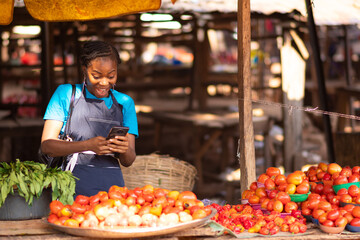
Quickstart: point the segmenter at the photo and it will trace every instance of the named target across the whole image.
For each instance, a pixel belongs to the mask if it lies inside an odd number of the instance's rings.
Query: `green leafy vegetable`
[[[7,163],[5,162],[0,163],[0,207],[3,205],[6,199],[9,194],[14,194],[14,188],[18,193],[19,195],[25,198],[26,202],[30,205],[33,203],[33,199],[41,196],[43,189],[51,187],[52,191],[52,201],[57,199],[66,204],[72,204],[75,191],[76,177],[69,171],[62,171],[61,169],[53,168],[46,168],[46,165],[37,162],[27,161],[22,162],[18,159],[14,162]]]

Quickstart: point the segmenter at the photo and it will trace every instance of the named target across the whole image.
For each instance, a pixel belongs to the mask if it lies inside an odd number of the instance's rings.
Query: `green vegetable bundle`
[[[46,168],[46,165],[37,162],[27,161],[21,162],[18,158],[15,162],[8,163],[4,162],[0,163],[0,208],[4,203],[9,193],[13,194],[16,190],[20,196],[25,198],[25,201],[30,205],[32,204],[34,197],[38,198],[43,193],[43,189],[51,187],[52,191],[52,200],[58,200],[65,204],[73,204],[73,197],[75,193],[76,177],[74,177],[70,171],[63,171],[58,168]]]

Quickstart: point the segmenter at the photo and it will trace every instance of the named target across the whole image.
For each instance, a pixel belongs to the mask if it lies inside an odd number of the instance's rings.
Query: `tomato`
[[[139,211],[138,214],[139,215],[141,216],[145,214],[150,213],[151,206],[147,205],[148,206],[142,206]]]
[[[305,233],[307,229],[307,228],[306,224],[299,224],[299,232],[301,233]]]
[[[105,191],[100,191],[96,194],[99,196],[100,202],[103,202],[109,199],[108,193]]]
[[[57,215],[53,213],[54,214],[50,214],[47,219],[47,220],[49,223],[53,223],[58,220],[58,219]]]
[[[178,200],[187,200],[191,199],[196,200],[197,198],[197,196],[195,195],[196,194],[190,191],[184,191],[180,193],[178,197]]]
[[[130,197],[132,197],[136,199],[138,196],[138,194],[137,196],[133,190],[128,190],[127,192],[127,196]]]
[[[85,213],[86,210],[86,206],[84,205],[79,204],[81,203],[75,202],[71,205],[71,211],[75,213]]]
[[[156,198],[165,197],[166,195],[166,191],[164,189],[160,188],[156,188],[155,190],[154,188],[154,197]]]
[[[324,163],[325,162],[321,162],[318,164],[318,168],[322,170],[323,172],[327,172],[328,164]]]
[[[255,195],[253,195],[249,197],[248,202],[251,204],[257,204],[261,201],[260,200],[259,196]]]
[[[319,183],[320,184],[316,184],[315,188],[312,188],[312,190],[313,192],[318,194],[322,194],[324,187],[324,185]]]
[[[286,187],[285,192],[289,194],[295,194],[296,190],[296,185],[292,183],[289,183]]]
[[[342,175],[338,176],[338,177],[334,179],[334,183],[332,184],[337,185],[344,184],[348,183],[348,180],[346,176],[341,176]]]
[[[70,219],[70,218],[66,216],[61,216],[63,217],[59,217],[58,221],[59,221],[62,226],[64,224],[66,220]]]
[[[168,198],[174,198],[172,199],[177,200],[180,193],[179,191],[170,191],[167,195]]]
[[[275,184],[278,186],[282,184],[286,184],[287,183],[286,176],[281,174],[280,174],[276,176],[274,180]]]
[[[136,198],[132,196],[128,196],[125,201],[125,203],[127,206],[131,206],[136,204]]]
[[[50,212],[54,214],[58,214],[64,206],[60,201],[56,200],[55,200],[51,202],[50,205]]]
[[[81,195],[77,195],[74,202],[78,203],[82,205],[88,205],[89,203],[89,197],[87,196]]]
[[[309,183],[303,183],[299,184],[296,188],[296,193],[301,194],[305,194],[309,192],[310,188],[310,187]]]
[[[167,200],[168,205],[172,207],[176,205],[175,204],[176,200],[170,197],[168,197]]]
[[[74,219],[80,223],[82,223],[85,219],[85,215],[84,214],[80,214],[76,213],[70,218]]]
[[[351,226],[360,227],[360,218],[355,218],[351,220],[350,224]]]
[[[347,218],[343,217],[340,217],[336,219],[334,223],[335,227],[344,227],[346,226],[348,222]]]
[[[349,177],[348,176],[348,181],[349,183],[358,182],[360,181],[360,174],[358,173],[354,173],[354,174]]]
[[[319,199],[312,199],[308,200],[308,208],[313,210],[313,209],[317,208],[321,200]]]
[[[322,180],[324,177],[326,173],[327,172],[324,172],[320,171],[322,172],[317,172],[317,175],[316,176],[318,180]]]
[[[249,189],[255,191],[257,187],[257,182],[252,182],[250,185]]]
[[[299,226],[296,224],[293,224],[289,225],[289,232],[295,234],[299,233],[300,231]]]
[[[112,190],[114,191],[109,191],[108,194],[109,199],[118,200],[124,199],[123,198],[123,194],[118,190]]]
[[[206,217],[207,215],[206,211],[203,209],[197,209],[199,210],[195,210],[193,214],[192,215],[192,216],[194,220],[196,219],[200,219]]]
[[[301,211],[302,215],[311,215],[312,212],[311,211],[309,208],[302,208]]]
[[[133,189],[134,193],[138,196],[141,196],[143,191],[140,187],[136,187]]]
[[[99,203],[100,202],[100,198],[99,194],[95,194],[97,195],[90,196],[89,199],[89,204],[91,205],[95,205]]]
[[[325,201],[320,201],[318,205],[318,208],[324,210],[326,212],[331,210],[331,204],[329,202]]]
[[[355,173],[360,174],[360,166],[354,166],[352,169],[352,173],[355,174]]]
[[[325,213],[325,211],[321,209],[315,209],[314,211],[313,209],[312,216],[313,218],[318,219],[319,219],[319,217]]]
[[[162,212],[162,208],[163,208],[161,204],[155,204],[157,205],[152,205],[154,206],[150,207],[150,212],[148,212],[154,215],[159,217],[160,216]]]
[[[298,205],[294,202],[287,202],[289,203],[285,204],[285,208],[284,209],[286,213],[291,213],[291,211],[296,210],[298,209]]]
[[[290,184],[298,185],[302,183],[303,179],[303,175],[298,172],[299,171],[294,171],[296,172],[290,173],[287,177],[287,183]]]
[[[288,194],[285,192],[278,192],[275,198],[276,199],[280,201],[284,204],[285,204],[291,201],[291,199],[289,195],[290,194]]]
[[[66,205],[60,210],[61,211],[57,213],[58,217],[70,217],[72,216],[72,212],[71,207],[70,205]]]
[[[261,204],[261,208],[266,209],[267,209],[267,206],[270,200],[269,198],[265,198]]]
[[[65,221],[63,225],[69,227],[79,227],[79,222],[77,220],[73,219],[69,219]]]
[[[285,193],[286,189],[286,188],[288,184],[287,183],[283,183],[281,184],[276,188],[280,191],[284,191]]]
[[[334,222],[331,220],[326,220],[321,224],[324,226],[330,227],[334,227]]]
[[[142,195],[146,202],[150,202],[151,203],[154,199],[154,195],[151,193],[146,193],[146,192]]]
[[[344,194],[340,196],[340,201],[346,203],[352,203],[352,197],[348,194]]]
[[[273,211],[273,210],[275,199],[270,199],[266,207],[267,210],[269,211]]]
[[[355,201],[353,201],[357,204],[360,204],[360,193],[355,199]]]
[[[148,184],[142,187],[142,189],[143,193],[146,194],[153,194],[154,190],[154,187],[152,185]]]
[[[276,186],[274,180],[270,178],[269,178],[267,179],[266,179],[264,183],[265,187],[265,189],[270,190],[276,189],[275,188]]]
[[[355,206],[352,211],[352,216],[353,214],[354,218],[360,218],[360,206]]]
[[[266,169],[266,173],[270,178],[274,176],[276,176],[280,174],[281,174],[281,172],[279,168],[274,167],[270,167]]]
[[[344,167],[340,172],[340,176],[343,176],[348,177],[352,175],[352,169],[348,166],[346,167]]]
[[[340,196],[344,194],[348,194],[348,190],[346,188],[342,188],[338,190],[337,195]]]
[[[354,218],[351,213],[347,212],[349,213],[344,214],[345,219],[346,218],[348,223],[349,223],[353,220],[351,219],[355,219]]]
[[[257,188],[255,192],[255,193],[259,198],[266,197],[267,195],[265,188],[266,187],[259,187],[261,188]]]
[[[165,196],[161,196],[163,197],[155,198],[152,203],[154,205],[160,204],[162,207],[166,207],[164,206],[168,205],[168,201],[166,197]],[[195,200],[186,200],[188,201],[184,201],[183,203],[184,207],[185,205],[190,206],[196,205],[196,204]]]
[[[272,191],[271,189],[269,193],[269,190],[267,196],[268,194],[268,198],[272,199],[275,198],[278,192],[278,190],[274,189]]]
[[[280,213],[283,211],[284,207],[283,203],[281,201],[277,200],[275,200],[273,206],[273,210]]]
[[[340,217],[340,211],[338,210],[330,210],[327,215],[327,219],[333,221],[334,221]]]
[[[265,173],[264,173],[259,176],[257,181],[264,184],[266,180],[266,179],[271,178]]]
[[[355,185],[351,185],[348,190],[349,195],[353,197],[358,197],[356,196],[360,195],[360,188]]]
[[[340,173],[342,169],[342,168],[339,164],[335,163],[330,163],[329,165],[328,163],[327,171],[328,173],[332,175],[332,174],[336,173]]]

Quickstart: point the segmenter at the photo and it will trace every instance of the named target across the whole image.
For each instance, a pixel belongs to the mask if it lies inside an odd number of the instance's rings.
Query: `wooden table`
[[[156,149],[161,150],[161,145],[162,131],[164,126],[174,126],[181,130],[181,132],[189,131],[192,135],[193,147],[194,151],[192,154],[192,159],[198,172],[198,187],[203,186],[203,173],[202,158],[216,140],[222,137],[223,141],[222,158],[224,162],[230,156],[225,145],[231,135],[232,137],[238,126],[239,123],[238,112],[230,112],[221,114],[217,113],[191,112],[175,112],[153,111],[149,112],[140,112],[141,115],[153,119],[155,124],[155,131],[154,142]],[[203,137],[206,135],[210,136],[207,138]]]
[[[150,118],[154,121],[155,127],[154,145],[157,150],[161,150],[161,138],[163,137],[163,133],[162,133],[164,126],[172,126],[181,129],[181,133],[190,132],[192,139],[193,152],[191,157],[198,172],[198,177],[197,186],[200,190],[203,185],[204,178],[203,165],[203,157],[216,140],[221,139],[222,145],[221,160],[220,167],[223,172],[230,157],[230,154],[228,146],[231,139],[238,138],[239,133],[238,129],[239,125],[239,112],[220,111],[208,112],[198,112],[194,111],[190,112],[180,112],[158,111],[150,111],[148,112],[139,112],[139,115]],[[270,118],[264,116],[262,117],[253,116],[255,132],[263,132],[267,140],[267,138],[270,127]],[[269,158],[269,146],[267,143],[266,148],[266,157]],[[265,164],[271,165],[269,162]]]
[[[74,236],[59,232],[53,229],[40,219],[34,219],[36,220],[12,221],[0,221],[0,239],[15,240],[19,240],[28,239],[33,240],[37,239],[46,240],[50,239],[73,240],[78,240],[89,239],[84,237]],[[219,235],[210,228],[206,226],[190,229],[167,235],[141,238],[139,239],[154,240],[191,240],[195,239],[206,240],[230,240],[239,239],[229,235]],[[308,226],[307,235],[298,235],[290,234],[286,236],[274,236],[276,240],[310,240],[314,239],[319,240],[325,239],[328,240],[343,239],[341,240],[350,239],[360,239],[360,233],[346,234],[330,234],[324,233],[313,224],[309,223]],[[244,240],[263,240],[263,237],[245,237]]]

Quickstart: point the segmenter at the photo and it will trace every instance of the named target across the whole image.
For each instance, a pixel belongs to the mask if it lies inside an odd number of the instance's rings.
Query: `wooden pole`
[[[310,39],[316,70],[316,75],[318,84],[318,88],[320,101],[320,105],[321,109],[325,111],[329,111],[328,106],[327,94],[326,90],[324,74],[323,67],[320,55],[320,51],[317,33],[312,10],[311,0],[305,0],[308,17],[307,16]],[[330,119],[328,115],[323,115],[323,120],[325,132],[327,146],[328,160],[330,163],[335,162],[335,156],[333,142],[333,138],[331,128]]]
[[[237,16],[238,34],[237,32],[238,40],[238,88],[239,90],[238,95],[239,117],[239,149],[240,157],[239,159],[241,176],[240,187],[241,192],[249,188],[251,182],[256,181],[255,151],[254,146],[254,134],[252,118],[251,84],[251,61],[250,57],[251,51],[250,47],[251,39],[251,29],[250,6],[250,0],[238,0],[238,11]]]

